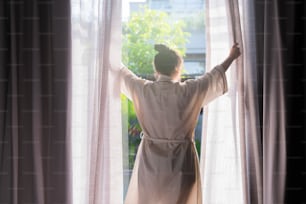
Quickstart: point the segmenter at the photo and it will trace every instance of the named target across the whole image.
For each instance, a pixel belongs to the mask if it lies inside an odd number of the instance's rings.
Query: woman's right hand
[[[240,49],[238,46],[240,44],[236,43],[235,43],[232,47],[230,51],[229,57],[233,59],[233,60],[238,58],[241,54]]]
[[[238,58],[241,54],[239,46],[238,48],[238,43],[235,43],[232,47],[230,51],[229,56],[225,59],[221,65],[222,65],[225,71],[227,70],[234,60]]]

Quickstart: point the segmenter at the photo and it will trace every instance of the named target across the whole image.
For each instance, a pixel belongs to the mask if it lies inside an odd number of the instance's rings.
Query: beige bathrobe
[[[126,94],[133,102],[142,130],[142,139],[137,154],[134,167],[125,202],[125,204],[202,204],[202,198],[198,156],[196,150],[194,142],[194,130],[201,107],[227,91],[227,82],[224,68],[220,65],[199,78],[194,80],[189,80],[182,82],[173,81],[170,77],[162,75],[154,82],[139,78],[126,68],[122,68],[120,71],[122,92]]]

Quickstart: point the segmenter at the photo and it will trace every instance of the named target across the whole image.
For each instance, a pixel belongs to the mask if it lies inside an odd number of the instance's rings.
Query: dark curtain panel
[[[0,203],[18,204],[27,203],[70,203],[70,175],[70,148],[68,126],[70,108],[69,103],[70,65],[70,4],[68,0],[14,0],[2,1],[0,3]]]
[[[306,133],[305,129],[306,125],[306,109],[305,105],[306,89],[306,44],[305,39],[306,35],[305,31],[306,25],[306,2],[303,0],[284,0],[280,1],[268,0],[262,1],[256,0],[256,17],[257,43],[258,50],[260,50],[267,39],[275,40],[275,36],[271,35],[271,32],[265,32],[265,26],[267,22],[271,22],[278,23],[280,32],[281,46],[273,49],[281,51],[283,78],[272,78],[269,74],[271,71],[264,70],[272,67],[265,65],[263,53],[258,53],[258,59],[259,64],[258,69],[259,79],[274,80],[279,80],[284,84],[285,96],[284,100],[285,104],[286,132],[286,171],[284,175],[286,179],[284,195],[284,202],[289,204],[294,203],[306,203]],[[264,10],[266,5],[270,5],[270,9],[272,4],[276,6],[278,16],[274,16],[270,11],[270,18],[265,20]],[[263,83],[258,83],[263,85],[259,90],[266,88]],[[267,96],[258,93],[263,96],[263,102]],[[281,172],[273,172],[276,176]],[[275,189],[279,187],[276,182]],[[277,161],[272,165],[278,165]],[[260,125],[263,127],[263,120]],[[279,120],[279,118],[274,118],[274,120]],[[283,142],[277,140],[274,142]],[[274,94],[272,90],[271,94]]]
[[[263,85],[263,118],[262,122],[263,138],[263,203],[283,203],[284,201],[286,162],[286,130],[285,101],[284,78],[283,70],[284,66],[283,52],[283,44],[281,38],[278,5],[277,0],[266,0],[264,3],[264,9],[260,12],[265,16],[262,18],[263,22],[263,32],[261,32],[263,43],[262,45],[263,49],[258,50],[260,56],[262,56],[262,65]]]
[[[305,31],[306,25],[306,2],[303,0],[281,0],[283,1],[278,1],[279,7],[281,35],[284,48],[283,52],[284,64],[284,71],[286,90],[286,113],[287,123],[286,127],[287,135],[287,172],[285,202],[288,203],[306,203],[306,133],[305,129],[306,121],[306,91],[305,93],[306,87],[306,43],[305,39],[306,35]]]

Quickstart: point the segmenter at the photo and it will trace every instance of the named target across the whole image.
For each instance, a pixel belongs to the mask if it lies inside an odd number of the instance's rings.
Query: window
[[[73,163],[73,197],[74,203],[85,203],[88,191],[88,178],[89,172],[87,155],[90,149],[89,145],[88,132],[92,118],[93,111],[89,105],[89,101],[91,82],[95,76],[92,70],[93,62],[99,55],[97,47],[99,24],[97,4],[94,0],[89,3],[77,0],[71,1],[72,11],[73,77],[73,85],[74,92],[72,97],[73,107],[72,113],[73,141],[72,149]],[[139,34],[133,39],[132,48],[126,47],[127,37],[130,33],[127,23],[133,13],[140,12],[144,13],[146,9],[152,11],[154,15],[153,21],[158,22],[155,18],[163,17],[169,19],[170,24],[185,22],[184,32],[173,34],[168,29],[162,31],[169,35],[155,35],[155,41],[149,38],[145,42],[151,49],[156,42],[165,42],[180,46],[176,47],[184,53],[185,69],[183,76],[183,80],[197,77],[205,72],[206,60],[206,55],[204,15],[204,0],[182,0],[158,1],[162,6],[153,8],[153,1],[139,0],[123,0],[123,54],[123,62],[137,74],[143,77],[154,80],[152,66],[152,61],[154,54],[150,51],[139,56],[146,56],[148,62],[143,65],[136,63],[144,63],[145,59],[132,61],[128,55],[134,47],[138,52],[142,51],[139,40],[143,39]],[[220,137],[206,138],[211,144],[205,147],[205,159],[207,155],[205,173],[206,178],[203,186],[205,190],[210,189],[205,199],[215,202],[219,199],[226,201],[236,196],[237,200],[241,200],[241,186],[240,163],[234,163],[236,158],[240,158],[240,154],[235,154],[239,143],[234,136],[229,137],[231,119],[230,99],[226,99],[215,105],[215,111],[219,113],[217,122],[211,117],[210,130],[215,134],[216,130]],[[138,145],[140,141],[139,135],[141,130],[134,112],[132,103],[122,96],[123,136],[122,156],[124,171],[124,197],[128,186]],[[215,35],[213,41],[214,46],[208,46],[219,52],[212,61],[206,63],[219,63],[225,55],[227,50],[228,34],[226,14],[224,7],[210,9],[211,20],[215,26],[209,31]],[[195,131],[196,146],[200,156],[202,111],[199,116],[199,121]],[[141,30],[151,29],[149,21],[142,20]],[[225,107],[226,123],[219,107]],[[118,190],[109,197],[120,194],[117,199],[124,200]],[[177,35],[179,40],[175,42],[170,41]],[[121,185],[114,181],[115,185],[122,190]],[[121,171],[117,175],[122,179]],[[219,197],[221,191],[225,196]],[[111,159],[117,162],[119,158]],[[121,165],[121,155],[117,154],[120,159]],[[217,160],[216,152],[220,160]],[[228,190],[228,186],[233,187]],[[219,23],[221,19],[223,23]],[[226,133],[227,137],[223,137]]]
[[[183,0],[170,1],[166,0],[153,0],[149,1],[131,0],[125,0],[123,3],[123,14],[122,18],[123,24],[123,38],[122,58],[125,64],[136,74],[146,79],[154,80],[152,63],[154,55],[152,52],[154,43],[167,43],[176,47],[184,53],[184,72],[182,78],[184,80],[197,77],[201,75],[205,72],[205,43],[204,20],[204,2],[200,0],[185,1]],[[125,196],[129,183],[138,146],[141,140],[140,135],[141,129],[135,114],[132,103],[122,95],[123,139],[124,195]],[[176,43],[168,39],[168,35],[172,31],[160,29],[155,31],[154,21],[162,15],[167,15],[163,19],[164,23],[182,30],[186,34],[180,35],[178,34],[173,37],[177,37]],[[199,115],[198,123],[195,129],[195,139],[197,150],[200,156],[200,151],[202,128],[202,120],[203,110]],[[136,56],[132,53],[134,48],[138,50]],[[174,24],[179,21],[183,24],[179,26]],[[133,38],[133,31],[137,32]],[[142,57],[149,53],[147,58]],[[146,33],[145,30],[151,30]],[[140,27],[138,31],[136,27]],[[141,36],[149,36],[146,38]]]

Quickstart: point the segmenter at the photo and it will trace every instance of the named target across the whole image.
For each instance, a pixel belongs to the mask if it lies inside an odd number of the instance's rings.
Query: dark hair
[[[175,69],[182,61],[181,57],[176,51],[171,49],[165,45],[161,44],[155,44],[154,47],[155,50],[159,52],[154,56],[154,66],[156,71],[164,75],[168,75],[169,76],[173,73]]]

